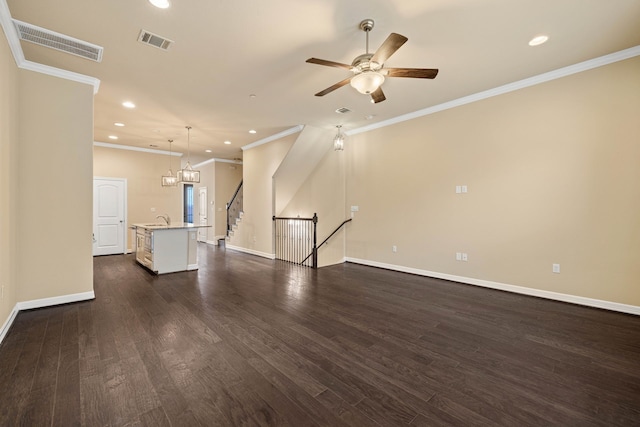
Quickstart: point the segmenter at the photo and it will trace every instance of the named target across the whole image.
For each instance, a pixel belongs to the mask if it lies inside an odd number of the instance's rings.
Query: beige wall
[[[274,210],[274,199],[272,178],[274,173],[295,141],[297,135],[294,134],[278,140],[243,151],[243,180],[244,202],[244,214],[240,225],[231,240],[231,245],[243,248],[247,250],[257,252],[262,255],[270,255],[274,254],[273,247],[272,218]]]
[[[0,41],[0,102],[0,286],[4,288],[0,300],[0,329],[9,317],[17,301],[16,292],[16,234],[17,219],[16,212],[16,195],[17,183],[15,167],[17,163],[18,133],[18,70],[5,38],[1,36]]]
[[[173,222],[182,222],[183,209],[182,204],[182,186],[172,187],[161,187],[161,176],[167,173],[169,166],[168,155],[95,146],[93,150],[93,172],[96,177],[127,178],[127,221],[129,225],[136,223],[152,223],[157,221],[157,215],[169,214]],[[172,157],[172,166],[174,174],[179,168],[180,161],[178,157]],[[131,249],[132,243],[131,234],[127,233],[127,248]],[[197,196],[197,191],[194,185],[194,191]]]
[[[15,222],[17,239],[15,258],[17,287],[16,295],[19,302],[93,291],[92,228],[92,186],[93,90],[91,86],[20,69],[18,83],[18,138],[17,167],[13,175],[17,181],[17,196],[15,200],[17,217]]]
[[[345,205],[345,152],[337,152],[331,149],[324,156],[316,168],[302,184],[281,215],[285,217],[312,217],[315,212],[318,216],[317,233],[317,241],[318,245],[346,219],[350,217]],[[344,262],[345,254],[345,228],[343,228],[322,246],[318,253],[318,266],[324,266]]]
[[[243,165],[237,164],[232,164],[224,162],[215,162],[215,200],[214,211],[215,222],[214,231],[216,239],[226,236],[226,203],[228,203],[242,180],[243,169]]]
[[[347,233],[347,257],[633,305],[640,306],[640,226],[640,119],[640,58],[634,58],[482,101],[351,137],[347,144],[347,206],[358,205],[360,209]],[[455,252],[468,252],[469,262],[455,261]],[[455,185],[468,185],[468,194],[455,194]],[[561,274],[552,274],[552,263],[561,264]]]

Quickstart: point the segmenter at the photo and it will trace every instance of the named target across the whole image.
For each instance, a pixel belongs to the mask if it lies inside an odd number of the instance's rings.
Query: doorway
[[[93,185],[93,256],[119,254],[125,253],[126,235],[126,193],[127,183],[126,179],[118,178],[94,178]]]
[[[193,207],[194,203],[193,192],[193,184],[184,184],[183,189],[183,223],[193,223]]]

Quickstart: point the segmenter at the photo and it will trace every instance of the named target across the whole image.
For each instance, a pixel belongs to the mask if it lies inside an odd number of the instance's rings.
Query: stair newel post
[[[313,249],[312,264],[312,268],[317,269],[318,267],[318,259],[317,238],[317,226],[318,218],[316,213],[314,213],[313,218]]]

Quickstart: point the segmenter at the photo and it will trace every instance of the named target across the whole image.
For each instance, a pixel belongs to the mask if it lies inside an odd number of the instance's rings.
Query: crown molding
[[[132,151],[143,152],[155,154],[169,155],[182,158],[183,154],[178,152],[161,150],[146,148],[122,145],[103,142],[94,141],[93,145],[95,146],[114,149],[118,149]]]
[[[20,44],[20,40],[14,25],[6,0],[0,0],[0,22],[6,37],[9,46],[15,61],[18,68],[40,73],[76,82],[93,86],[93,91],[94,95],[98,92],[100,84],[100,80],[94,77],[88,76],[73,72],[45,65],[26,60]]]
[[[535,76],[450,101],[366,126],[350,130],[344,133],[349,136],[385,127],[467,104],[483,100],[492,97],[550,81],[595,68],[611,64],[620,61],[632,58],[640,55],[640,45],[634,47],[565,67]]]
[[[193,168],[196,168],[204,166],[208,164],[217,162],[222,163],[227,163],[243,165],[243,161],[224,159],[217,158],[213,158],[202,162],[193,165]]]
[[[281,132],[241,147],[243,151],[254,148],[272,141],[277,140],[292,134],[300,132],[305,127],[302,125],[298,125],[296,126]]]

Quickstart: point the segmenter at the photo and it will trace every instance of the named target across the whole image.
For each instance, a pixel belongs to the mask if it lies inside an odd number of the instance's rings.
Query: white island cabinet
[[[136,261],[156,274],[160,274],[198,269],[197,258],[197,230],[201,227],[208,227],[184,223],[168,225],[150,224],[135,224],[131,227],[136,228]]]

